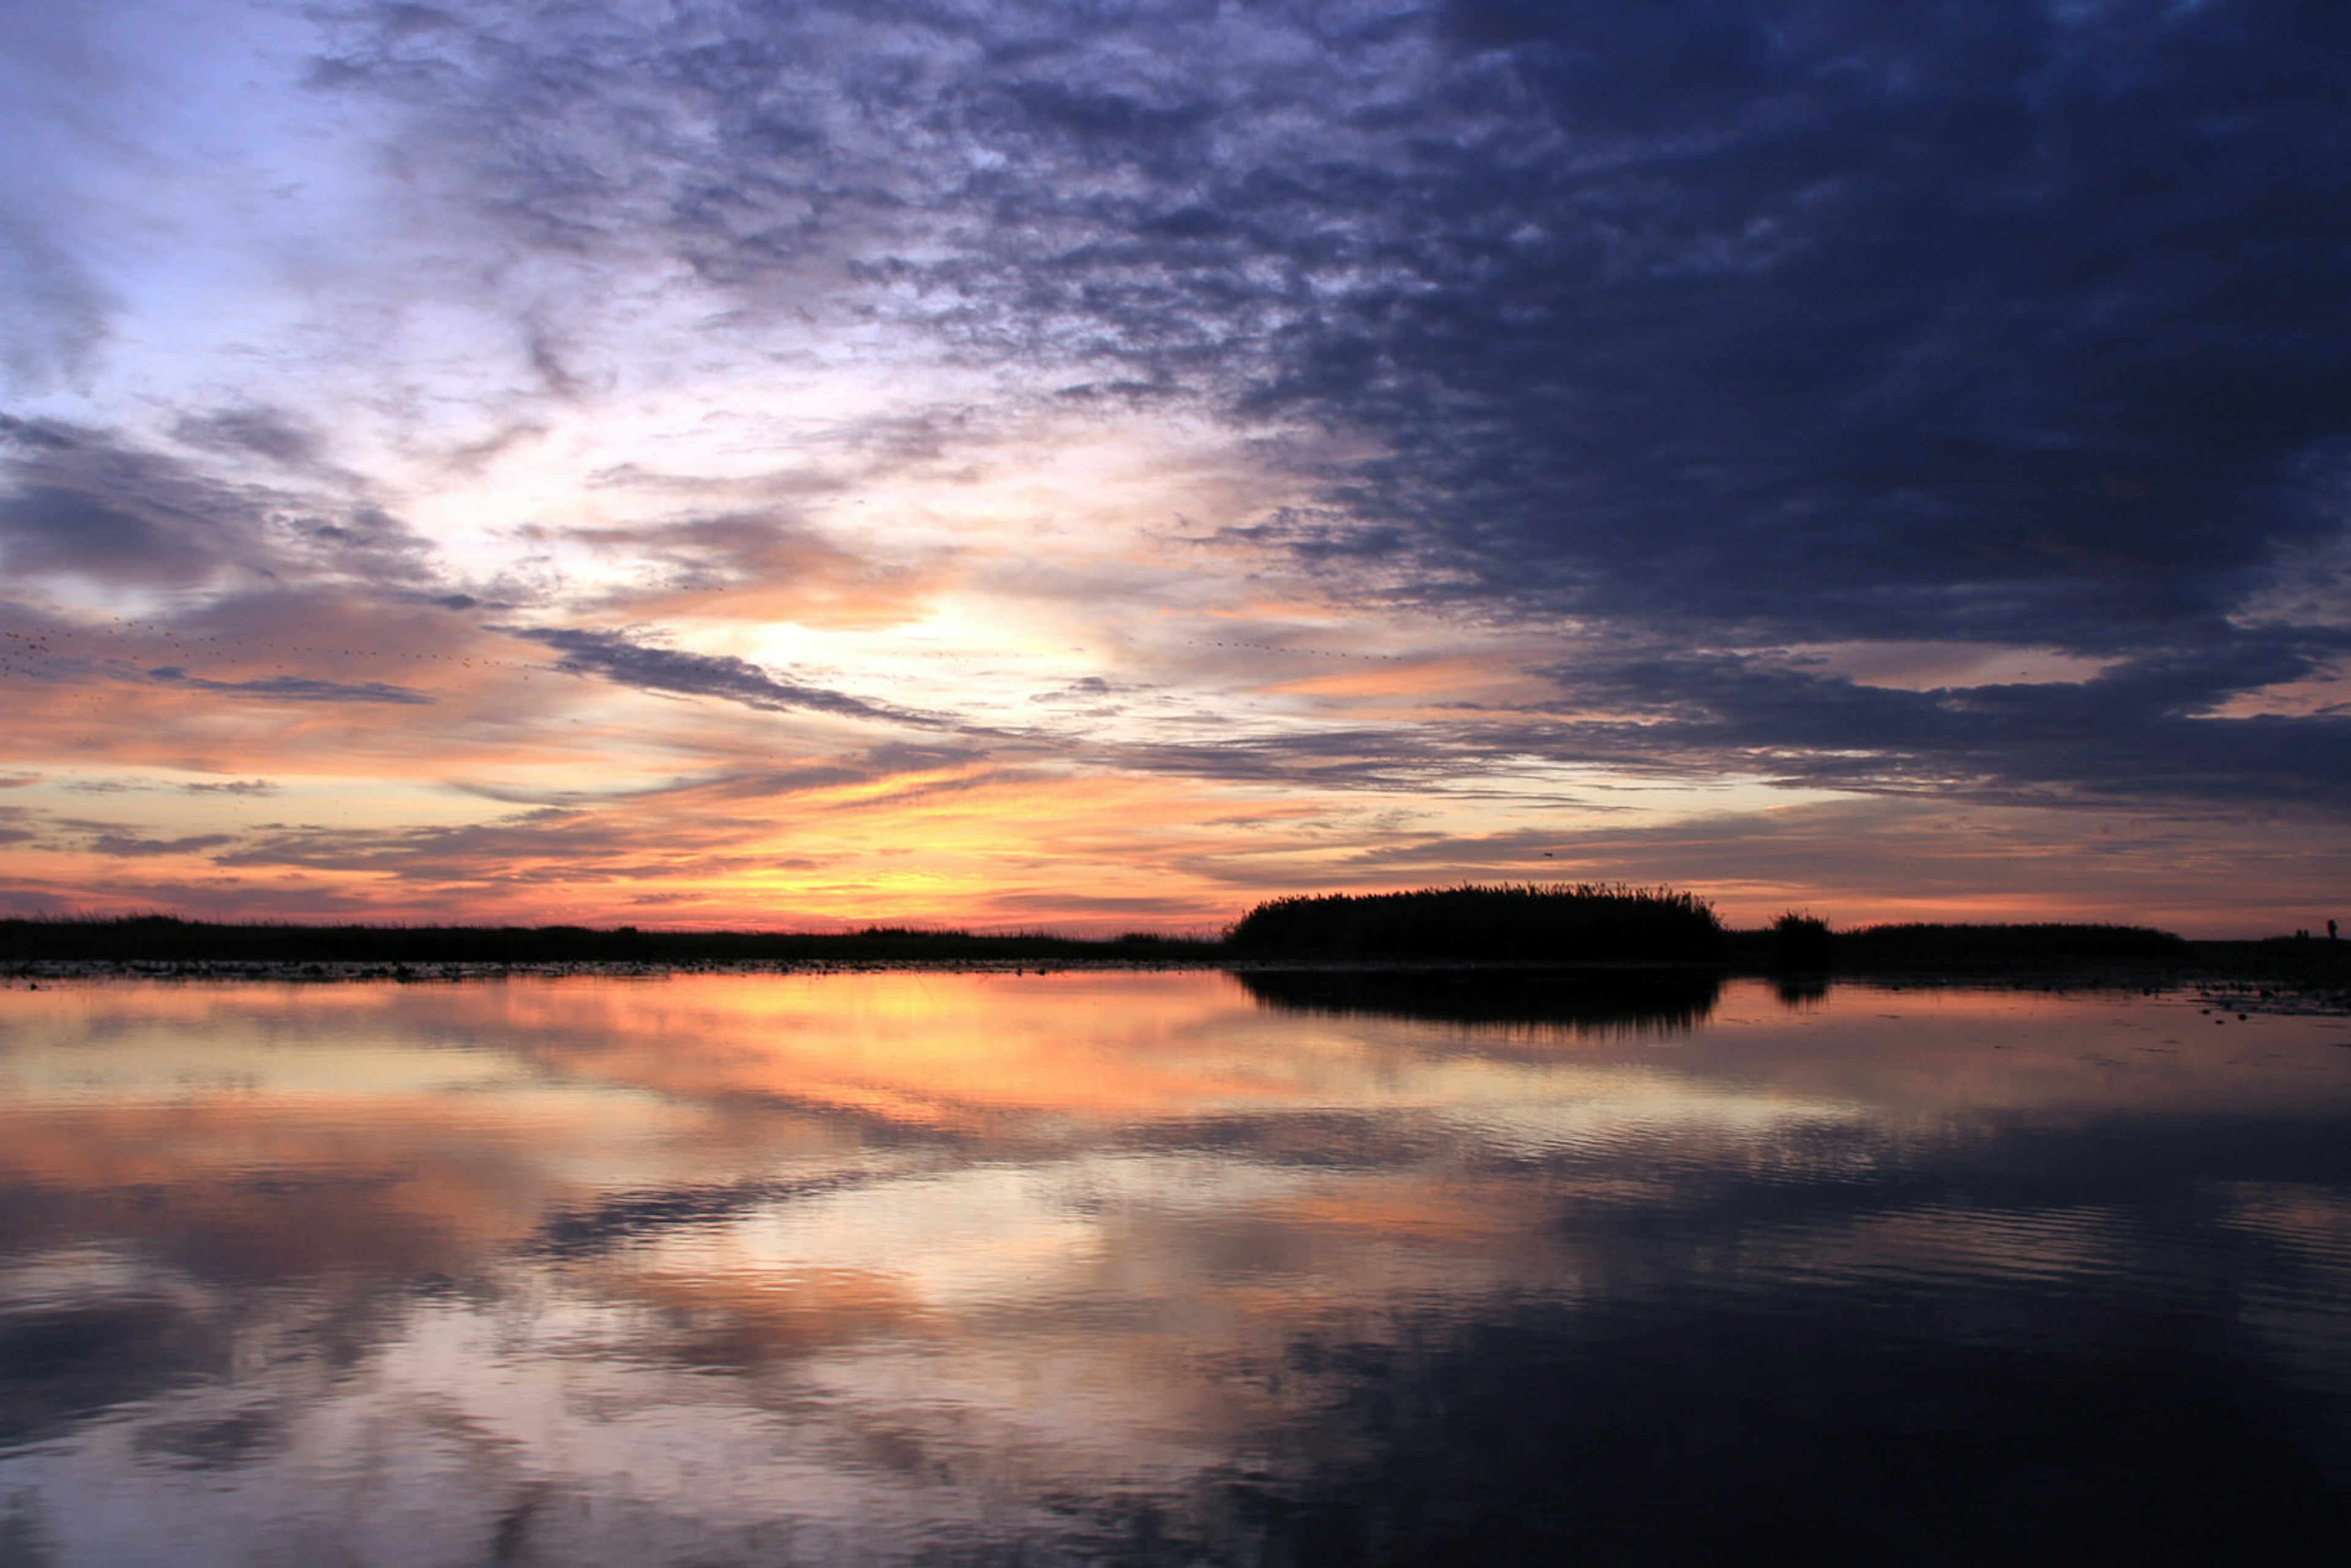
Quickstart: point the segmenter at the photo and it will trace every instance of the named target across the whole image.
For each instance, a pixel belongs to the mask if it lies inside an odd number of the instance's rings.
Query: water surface
[[[1766,986],[1153,974],[893,974],[319,985],[80,981],[0,990],[0,1563],[103,1564],[1655,1561],[1959,1562],[2132,1551],[2331,1563],[2351,1533],[2351,1022],[2219,1011],[2189,997],[1848,988],[1785,1001]]]

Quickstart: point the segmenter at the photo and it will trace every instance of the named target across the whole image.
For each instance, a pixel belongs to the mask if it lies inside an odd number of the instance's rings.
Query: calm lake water
[[[2338,1563],[2351,1540],[2351,1020],[2208,1011],[2192,997],[1849,988],[1787,1001],[1762,983],[1553,984],[1155,974],[893,974],[306,985],[70,981],[0,990],[0,1563],[75,1564],[1609,1562],[2178,1560]]]

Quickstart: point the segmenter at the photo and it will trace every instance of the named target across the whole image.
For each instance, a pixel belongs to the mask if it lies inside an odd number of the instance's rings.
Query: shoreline
[[[1795,1004],[1843,985],[1900,990],[2135,991],[2148,995],[2188,993],[2238,1010],[2351,1017],[2351,955],[2320,967],[2283,963],[2258,944],[2194,943],[2181,964],[2150,965],[2096,960],[1991,961],[1794,971],[1743,961],[1540,961],[1167,954],[1146,956],[1121,953],[998,956],[945,955],[658,960],[580,959],[396,961],[282,958],[0,957],[0,988],[110,981],[306,985],[478,983],[513,978],[661,979],[695,976],[803,977],[891,973],[998,975],[1022,977],[1085,974],[1199,972],[1373,977],[1487,976],[1499,982],[1628,980],[1677,976],[1771,982]]]

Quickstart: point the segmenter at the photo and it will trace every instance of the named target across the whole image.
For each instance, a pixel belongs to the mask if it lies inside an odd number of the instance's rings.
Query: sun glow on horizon
[[[2011,169],[2002,141],[1855,132],[1839,47],[1791,27],[1748,83],[1658,94],[1655,119],[1550,88],[1542,31],[1583,37],[1572,9],[1509,41],[1421,12],[1360,23],[1131,7],[1077,25],[1015,5],[917,21],[814,7],[261,8],[147,1],[11,13],[0,60],[23,150],[0,176],[0,911],[162,909],[220,916],[1214,930],[1269,894],[1555,877],[1688,885],[1743,922],[1802,904],[1840,919],[2058,913],[2246,936],[2315,925],[2346,876],[2340,422],[2298,357],[2332,296],[2275,258],[2329,254],[2339,174],[2291,117],[2183,112],[2204,90],[2117,15],[2068,12],[2024,112],[2081,167]],[[2112,225],[2114,81],[2170,106],[2135,120],[2183,193],[2168,228]],[[1922,21],[1903,70],[1964,102],[2023,102],[2001,67]],[[1987,234],[1980,213],[2048,178],[2043,215]],[[2070,354],[2126,320],[2170,358]],[[2200,11],[2168,20],[2231,61],[2250,46]],[[1887,263],[1885,211],[1949,267]],[[2177,409],[2227,406],[2241,422],[2178,429]],[[1613,33],[1556,57],[1608,58]]]

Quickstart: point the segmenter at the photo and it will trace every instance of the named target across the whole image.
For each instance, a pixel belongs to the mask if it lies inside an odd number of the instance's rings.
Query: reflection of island
[[[1276,1009],[1344,1016],[1373,1014],[1454,1022],[1552,1024],[1581,1030],[1676,1030],[1687,1029],[1711,1015],[1720,992],[1720,977],[1710,968],[1662,967],[1618,969],[1375,968],[1239,971],[1236,977],[1260,1004]]]

